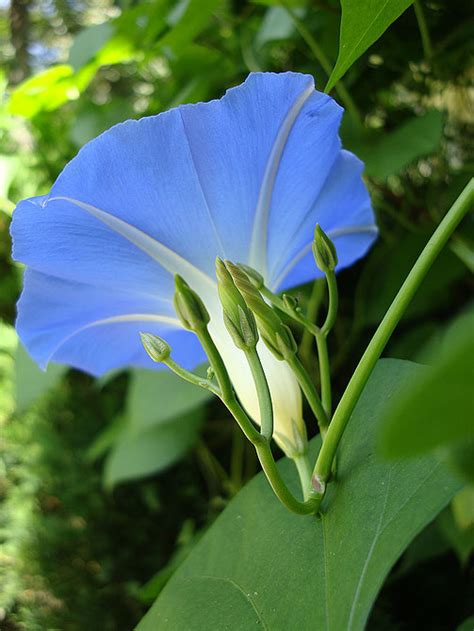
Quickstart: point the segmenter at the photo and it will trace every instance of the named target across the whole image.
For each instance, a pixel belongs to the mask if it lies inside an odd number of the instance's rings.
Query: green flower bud
[[[245,273],[255,288],[259,290],[263,288],[265,284],[263,276],[251,267],[245,264],[239,263],[238,265]]]
[[[316,264],[320,270],[326,273],[334,270],[338,262],[338,259],[336,249],[332,241],[321,228],[318,223],[315,229],[312,247],[313,254]]]
[[[204,304],[200,298],[189,286],[181,276],[175,274],[175,285],[174,304],[175,310],[183,326],[187,329],[196,332],[206,327],[210,320],[209,314]]]
[[[242,268],[226,260],[226,267],[245,302],[248,307],[254,314],[261,337],[267,346],[279,360],[287,359],[296,353],[297,347],[291,331],[281,320],[275,311],[267,304]]]
[[[140,333],[142,343],[146,351],[153,361],[159,363],[163,362],[171,355],[171,347],[167,343],[167,342],[158,336],[148,333]]]
[[[250,349],[256,346],[258,339],[258,332],[254,316],[251,311],[247,306],[241,294],[235,285],[232,277],[221,258],[216,258],[216,272],[218,284],[218,291],[223,310],[225,325],[235,345],[241,349]]]

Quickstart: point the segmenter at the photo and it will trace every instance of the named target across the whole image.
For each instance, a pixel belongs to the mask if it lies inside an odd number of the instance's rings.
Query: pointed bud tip
[[[175,310],[183,326],[187,329],[195,332],[208,324],[211,319],[205,305],[199,296],[180,275],[175,275],[175,285],[174,304]]]
[[[237,263],[237,267],[245,273],[254,287],[259,290],[263,288],[265,284],[263,276],[251,267],[241,263]]]
[[[148,333],[140,332],[141,341],[146,351],[153,361],[160,363],[166,360],[171,355],[171,348],[165,340],[156,335]]]
[[[333,242],[332,241],[323,230],[319,224],[316,224],[314,235],[313,245],[312,246],[313,254],[316,264],[320,270],[326,273],[334,270],[338,262],[337,252]]]

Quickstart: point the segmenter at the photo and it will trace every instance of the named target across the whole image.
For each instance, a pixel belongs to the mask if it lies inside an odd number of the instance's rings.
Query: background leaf
[[[107,457],[104,474],[104,480],[107,487],[112,487],[118,483],[142,477],[161,471],[178,460],[196,441],[204,415],[201,409],[167,422],[159,424],[138,432],[129,426],[122,432]]]
[[[101,454],[104,444],[107,448],[112,441],[112,447],[106,460],[104,475],[105,484],[110,487],[124,481],[134,479],[162,471],[178,460],[196,442],[204,416],[203,403],[209,399],[210,393],[179,378],[169,371],[133,370],[127,396],[125,418],[116,422],[99,436],[89,450],[91,457]]]
[[[419,372],[413,379],[409,386],[384,412],[381,420],[380,449],[383,456],[392,458],[413,456],[430,451],[441,446],[445,447],[474,440],[474,313],[460,320],[447,336],[437,357],[435,365]]]
[[[67,370],[66,366],[50,363],[45,372],[40,369],[24,348],[19,341],[15,355],[15,392],[16,408],[17,412],[23,411],[42,396],[57,383]]]
[[[350,117],[345,116],[343,127],[341,131],[345,146],[356,153],[365,163],[365,171],[369,176],[379,179],[384,180],[390,175],[399,173],[417,159],[435,152],[439,145],[442,136],[443,126],[443,115],[437,110],[431,110],[422,115],[411,118],[392,131],[383,130],[370,134],[365,133],[357,135],[355,130],[348,130],[348,125],[351,121]]]
[[[326,90],[329,91],[345,73],[358,57],[362,55],[408,7],[412,4],[413,0],[357,0],[341,0],[342,16],[340,33],[339,52],[336,64],[327,83]]]
[[[412,363],[395,360],[382,360],[376,368],[358,404],[344,436],[338,460],[338,480],[332,487],[321,518],[294,516],[278,503],[261,474],[248,485],[227,508],[172,578],[148,614],[137,627],[138,631],[152,631],[159,629],[198,631],[216,628],[275,631],[293,629],[363,629],[373,602],[386,574],[410,541],[439,511],[454,494],[458,486],[436,459],[426,457],[403,463],[385,463],[374,455],[374,434],[385,406],[422,368]],[[292,463],[283,460],[280,464],[283,475],[297,487]]]

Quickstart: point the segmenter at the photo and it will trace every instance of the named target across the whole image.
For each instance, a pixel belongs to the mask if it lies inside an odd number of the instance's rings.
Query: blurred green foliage
[[[310,72],[320,88],[340,78],[332,93],[347,109],[341,131],[344,144],[363,158],[382,236],[367,258],[340,276],[341,310],[331,345],[336,394],[340,394],[373,329],[435,225],[466,183],[473,166],[473,81],[474,31],[469,1],[434,0],[411,3],[393,0],[375,23],[366,10],[374,2],[357,2],[358,20],[368,19],[360,38],[351,10],[356,4],[343,1],[344,21],[338,0],[83,0],[15,0],[0,4],[0,82],[4,97],[0,106],[0,320],[0,619],[2,629],[129,630],[140,618],[203,531],[229,499],[257,471],[254,455],[216,404],[180,395],[188,407],[163,410],[163,391],[182,387],[164,373],[159,379],[138,371],[98,381],[53,366],[45,376],[24,356],[12,327],[22,271],[10,259],[9,221],[17,200],[46,192],[66,162],[89,140],[120,120],[154,114],[182,103],[215,98],[256,70]],[[369,621],[368,629],[446,629],[454,618],[459,626],[468,616],[474,582],[467,563],[473,539],[472,495],[467,487],[407,551],[385,585]],[[392,357],[420,360],[421,347],[437,349],[444,330],[467,308],[474,285],[474,221],[468,217],[437,263],[386,351]],[[472,465],[471,452],[460,445],[452,456],[455,464]],[[303,307],[309,300],[310,286],[295,290]],[[444,615],[448,607],[455,611],[453,618]]]

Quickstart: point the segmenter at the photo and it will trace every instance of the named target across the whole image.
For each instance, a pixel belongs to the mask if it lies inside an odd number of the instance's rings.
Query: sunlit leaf
[[[327,83],[326,90],[330,90],[352,65],[385,31],[413,2],[413,0],[357,0],[341,0],[342,14],[340,33],[339,52],[336,64]]]

